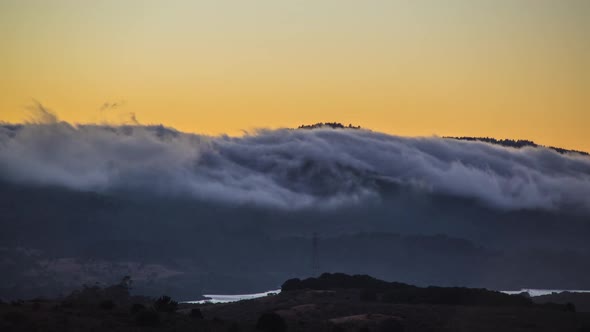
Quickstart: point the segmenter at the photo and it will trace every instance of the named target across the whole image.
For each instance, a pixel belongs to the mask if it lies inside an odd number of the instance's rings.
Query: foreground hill
[[[166,296],[155,300],[138,296],[129,296],[128,281],[108,288],[89,287],[58,300],[37,300],[0,303],[0,330],[7,331],[201,331],[387,331],[393,332],[428,331],[588,331],[590,327],[590,313],[576,313],[573,305],[535,304],[527,297],[519,295],[508,295],[483,289],[455,288],[422,288],[400,283],[389,283],[366,276],[352,276],[341,274],[324,274],[320,277],[303,280],[293,279],[284,283],[282,293],[256,299],[225,304],[178,304]]]

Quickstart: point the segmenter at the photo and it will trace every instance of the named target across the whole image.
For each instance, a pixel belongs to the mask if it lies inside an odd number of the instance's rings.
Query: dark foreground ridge
[[[54,300],[38,299],[0,304],[0,331],[213,331],[399,331],[573,331],[577,332],[590,331],[590,312],[577,312],[573,304],[535,304],[527,295],[509,295],[482,289],[431,287],[423,288],[396,282],[387,282],[364,275],[326,274],[316,278],[287,280],[282,287],[282,292],[257,299],[224,304],[198,304],[178,303],[165,295],[156,299],[130,295],[131,280],[125,277],[121,283],[109,287],[87,286],[63,298]]]
[[[348,275],[340,273],[326,273],[317,278],[311,278],[303,280],[293,279],[287,281],[281,286],[284,292],[309,289],[316,290],[362,289],[362,297],[388,303],[423,304],[480,306],[529,306],[533,304],[529,297],[518,295],[510,295],[499,292],[482,289],[459,287],[418,287],[402,283],[382,281],[366,275]]]

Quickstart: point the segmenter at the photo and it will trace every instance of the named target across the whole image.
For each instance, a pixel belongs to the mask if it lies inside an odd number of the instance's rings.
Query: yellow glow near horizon
[[[256,127],[291,127],[306,123],[336,121],[401,135],[460,135],[531,139],[543,144],[590,151],[590,1],[580,0],[347,1],[341,0],[309,1],[281,1],[261,0],[243,1],[51,0],[0,0],[0,121],[19,122],[27,117],[25,109],[33,97],[57,112],[61,119],[72,122],[122,121],[131,112],[143,123],[161,123],[186,131],[214,134],[222,133],[237,134]],[[122,107],[100,110],[104,102],[123,102]]]

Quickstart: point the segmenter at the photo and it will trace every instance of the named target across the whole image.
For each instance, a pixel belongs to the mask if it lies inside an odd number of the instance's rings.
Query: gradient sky
[[[258,127],[292,126],[321,121],[337,121],[401,135],[468,135],[534,139],[538,143],[590,151],[590,1],[545,0],[377,1],[316,0],[166,1],[130,0],[0,0],[0,121],[20,122],[30,117],[26,110],[34,98],[56,112],[61,119],[73,122],[126,122],[132,112],[142,124],[162,123],[181,130],[212,134],[235,134]],[[115,108],[101,107],[106,102],[120,104]]]

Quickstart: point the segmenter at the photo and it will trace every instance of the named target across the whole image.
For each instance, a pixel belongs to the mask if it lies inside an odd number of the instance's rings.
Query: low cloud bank
[[[404,185],[419,190],[474,199],[490,207],[509,210],[520,209],[558,210],[575,208],[590,214],[590,158],[575,154],[561,154],[545,148],[507,148],[480,142],[466,142],[435,137],[415,138],[395,136],[365,130],[335,129],[293,130],[289,129],[263,130],[241,137],[207,136],[184,133],[160,126],[141,126],[73,125],[57,121],[17,125],[0,125],[0,179],[18,183],[59,185],[74,189],[107,192],[117,190],[138,190],[168,195],[190,195],[194,198],[234,204],[251,204],[282,209],[295,209],[315,207],[335,207],[382,198],[384,184]]]

